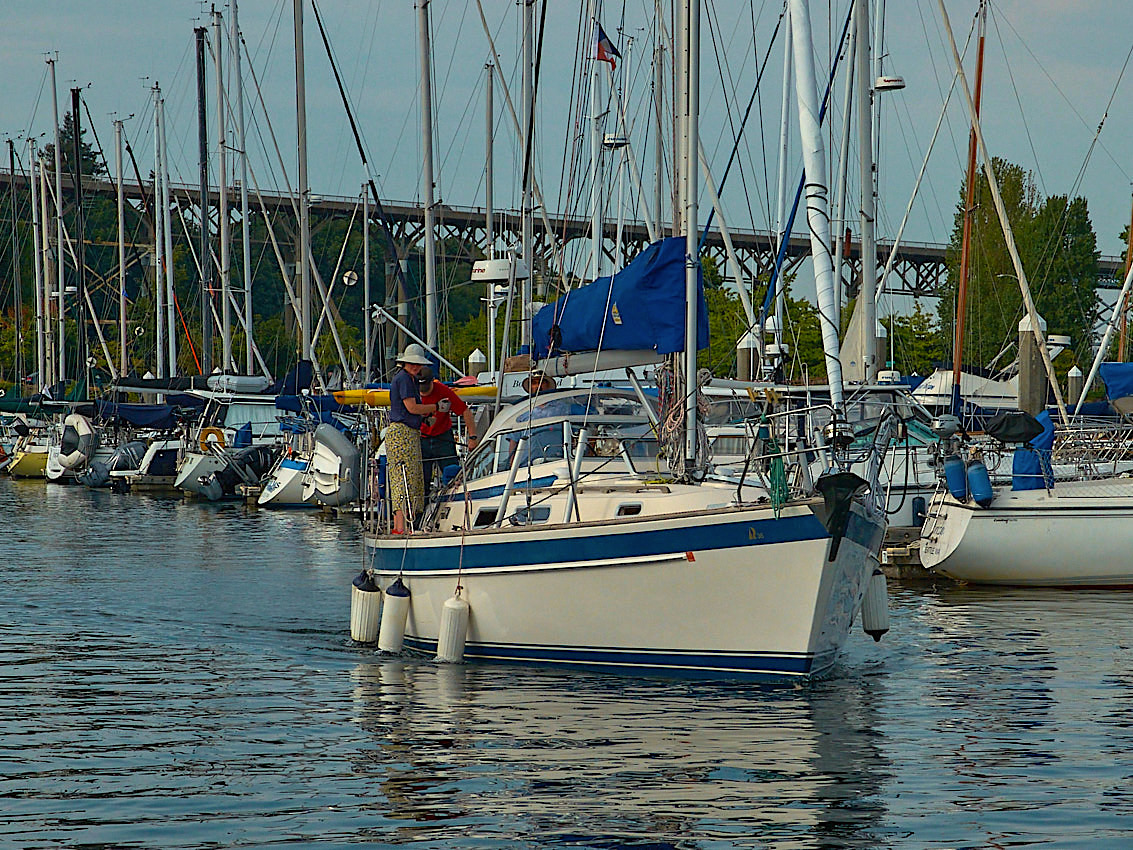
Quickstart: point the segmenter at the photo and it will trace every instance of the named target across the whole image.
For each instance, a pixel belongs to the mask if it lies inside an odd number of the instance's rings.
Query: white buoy
[[[463,659],[470,616],[470,607],[468,602],[461,598],[459,587],[455,596],[446,600],[443,606],[439,629],[436,661],[441,662],[460,663]]]
[[[398,577],[386,590],[382,611],[378,644],[380,650],[391,653],[400,653],[403,645],[405,629],[410,602],[410,592]]]
[[[382,592],[370,572],[364,570],[352,582],[350,626],[351,639],[357,643],[368,644],[372,643],[377,639],[380,619]]]
[[[861,611],[863,630],[877,642],[890,629],[888,606],[887,584],[885,575],[880,569],[875,567],[873,573],[868,582],[861,606]]]

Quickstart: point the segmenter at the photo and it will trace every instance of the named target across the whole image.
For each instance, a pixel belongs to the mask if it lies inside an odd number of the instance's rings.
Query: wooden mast
[[[1126,362],[1128,314],[1129,303],[1127,298],[1121,309],[1121,320],[1117,358],[1118,362]],[[1133,263],[1133,210],[1131,210],[1131,219],[1127,236],[1127,249],[1124,268],[1127,277]]]
[[[967,292],[970,270],[970,246],[977,154],[977,141],[975,127],[970,130],[967,169],[965,204],[964,208],[961,252],[956,311],[954,325],[955,329],[953,361],[952,413],[958,417],[961,413],[961,386],[962,360],[966,311]],[[974,85],[974,104],[977,121],[980,113],[986,24],[986,2],[980,0],[977,62]]]

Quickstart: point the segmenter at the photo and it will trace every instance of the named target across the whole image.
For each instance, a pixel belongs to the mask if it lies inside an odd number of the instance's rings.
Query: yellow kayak
[[[338,404],[349,405],[364,405],[372,407],[389,407],[389,390],[376,390],[354,389],[333,392],[332,394]],[[497,392],[496,387],[492,386],[455,387],[454,390],[459,397],[466,400],[477,399],[494,398]]]

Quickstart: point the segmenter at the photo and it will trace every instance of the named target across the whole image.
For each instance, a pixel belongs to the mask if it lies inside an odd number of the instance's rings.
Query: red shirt
[[[467,410],[467,404],[448,386],[438,381],[434,381],[431,389],[427,394],[421,393],[421,404],[435,404],[442,398],[448,398],[451,403],[451,414],[459,416]],[[425,436],[438,436],[445,433],[451,429],[453,424],[450,413],[438,412],[433,415],[433,424],[428,424],[428,419],[421,425],[421,433]]]

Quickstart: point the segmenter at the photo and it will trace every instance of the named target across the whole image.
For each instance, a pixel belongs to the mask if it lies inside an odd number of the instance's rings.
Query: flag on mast
[[[597,61],[609,62],[612,71],[616,69],[616,59],[621,57],[620,53],[606,34],[599,23],[596,20],[596,46],[595,57]]]

